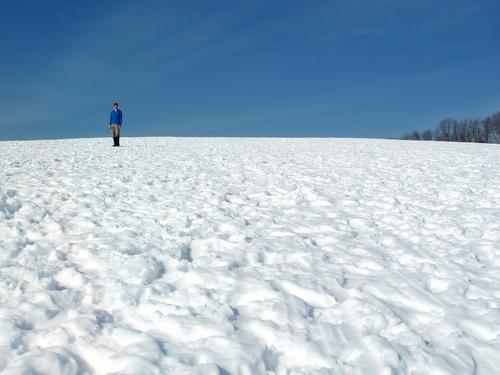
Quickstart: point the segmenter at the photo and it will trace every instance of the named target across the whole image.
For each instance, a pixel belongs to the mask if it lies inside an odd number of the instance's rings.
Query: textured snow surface
[[[15,142],[0,142],[0,374],[10,374],[396,374],[500,374],[500,146],[488,145],[368,140],[322,139],[122,138],[123,148],[112,148],[110,139]]]

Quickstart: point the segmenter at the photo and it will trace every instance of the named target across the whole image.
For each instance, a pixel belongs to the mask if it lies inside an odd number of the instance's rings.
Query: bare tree
[[[471,119],[473,120],[468,120],[467,125],[468,123],[468,130],[470,141],[470,142],[481,143],[485,143],[483,137],[481,125],[481,120],[477,119]]]
[[[493,130],[492,125],[490,119],[490,117],[485,118],[487,119],[482,120],[481,124],[482,132],[482,139],[487,143],[493,142],[493,138],[492,136]]]
[[[488,118],[489,125],[491,128],[491,133],[490,138],[491,136],[491,142],[496,143],[500,143],[500,112],[497,112]]]
[[[428,129],[421,132],[417,130],[404,133],[401,139],[408,140],[430,140],[443,141],[464,142],[487,143],[500,143],[500,111],[484,119],[469,119],[458,121],[452,118],[442,119],[434,131]]]
[[[460,142],[471,142],[472,140],[471,133],[469,129],[469,120],[462,120],[457,123],[456,130],[457,128],[456,133],[457,141]]]
[[[451,118],[447,118],[443,120],[442,120],[439,125],[437,130],[436,131],[435,139],[441,141],[450,141],[452,136],[452,132],[457,121],[455,119]]]
[[[452,126],[452,131],[450,136],[450,140],[456,142],[467,142],[467,125],[465,121],[454,121],[453,125]]]
[[[421,137],[419,132],[415,130],[416,131],[413,131],[410,135],[410,140],[421,140]]]
[[[428,129],[427,129],[422,132],[422,140],[429,141],[431,141],[433,138],[432,130]]]

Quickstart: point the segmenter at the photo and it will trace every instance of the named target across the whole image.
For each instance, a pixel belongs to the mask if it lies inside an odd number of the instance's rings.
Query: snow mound
[[[6,374],[369,374],[500,374],[500,147],[492,145],[337,139],[122,138],[123,148],[112,148],[108,139],[13,142],[0,142],[0,374]]]

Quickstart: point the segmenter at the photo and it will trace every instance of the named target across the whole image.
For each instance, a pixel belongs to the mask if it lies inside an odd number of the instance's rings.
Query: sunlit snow
[[[122,138],[122,148],[111,148],[111,139],[0,142],[0,374],[222,374],[500,374],[500,146],[494,145],[339,139],[135,138]]]

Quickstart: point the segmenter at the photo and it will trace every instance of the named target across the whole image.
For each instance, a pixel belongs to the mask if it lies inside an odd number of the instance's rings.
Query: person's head
[[[113,105],[113,106],[115,110],[118,109],[118,104],[116,101]]]

